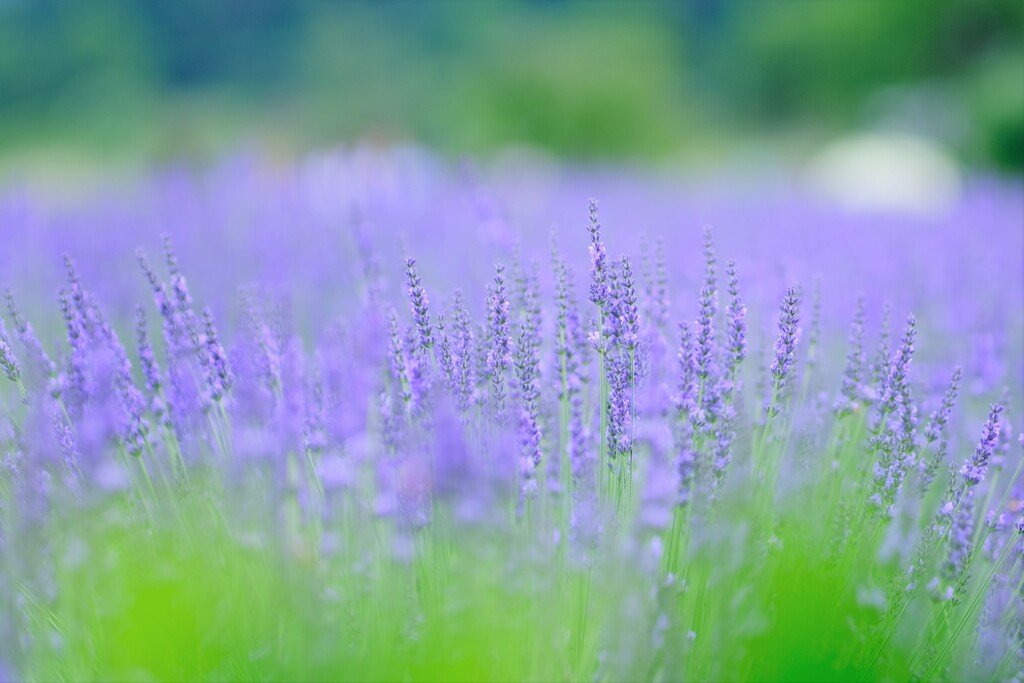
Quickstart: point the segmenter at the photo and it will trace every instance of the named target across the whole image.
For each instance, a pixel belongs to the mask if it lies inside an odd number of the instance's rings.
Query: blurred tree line
[[[579,158],[652,158],[719,155],[736,145],[770,139],[798,146],[868,126],[924,132],[952,147],[966,162],[1024,171],[1024,3],[1019,0],[763,0],[678,0],[674,2],[589,2],[582,0],[471,2],[232,0],[0,0],[0,152],[41,144],[163,158],[211,151],[245,136],[300,148],[359,135],[389,140],[415,139],[448,151],[484,151],[517,142]]]

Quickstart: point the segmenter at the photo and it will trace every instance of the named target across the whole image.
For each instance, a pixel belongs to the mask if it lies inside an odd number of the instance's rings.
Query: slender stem
[[[1015,543],[1007,543],[996,560],[964,614],[925,674],[922,680],[929,680],[946,655],[953,646],[956,640],[973,615],[981,601],[985,596],[993,578]]]

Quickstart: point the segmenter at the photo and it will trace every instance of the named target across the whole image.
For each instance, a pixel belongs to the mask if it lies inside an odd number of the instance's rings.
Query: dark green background
[[[445,152],[482,154],[510,144],[527,144],[570,158],[715,161],[752,148],[798,153],[846,131],[883,128],[924,133],[947,145],[967,164],[1024,170],[1024,3],[1017,0],[694,0],[671,2],[494,1],[426,2],[296,2],[281,0],[0,0],[0,156],[15,160],[29,154],[69,154],[158,161],[215,154],[244,140],[287,152],[354,139],[422,142]]]

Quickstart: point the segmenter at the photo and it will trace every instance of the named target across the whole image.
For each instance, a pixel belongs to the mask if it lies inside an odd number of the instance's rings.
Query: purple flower
[[[160,371],[149,337],[145,311],[141,305],[136,308],[136,350],[146,383],[145,385],[150,404],[150,408],[157,420],[166,424],[169,417],[161,395],[162,381]]]
[[[795,288],[789,287],[781,305],[778,326],[779,333],[775,345],[775,356],[771,366],[771,373],[777,384],[779,391],[784,387],[792,369],[795,359],[795,351],[799,333],[799,297]]]
[[[927,442],[931,443],[940,439],[944,428],[947,423],[958,394],[962,371],[958,365],[954,370],[950,383],[939,408],[932,412],[927,423],[924,433]]]
[[[892,306],[890,301],[885,301],[883,305],[882,319],[880,327],[880,336],[875,359],[873,365],[874,383],[880,387],[879,395],[883,394],[881,390],[887,380],[889,373],[890,352],[889,341],[889,332],[891,312]]]
[[[453,330],[455,337],[453,365],[453,381],[456,404],[461,412],[468,410],[476,381],[475,373],[473,328],[469,313],[465,306],[461,290],[456,290],[453,314],[454,321]]]
[[[697,377],[707,387],[710,383],[715,363],[715,292],[707,286],[700,289],[696,326],[696,345],[694,351],[694,371]]]
[[[413,415],[422,415],[426,406],[426,400],[430,385],[429,373],[425,355],[419,343],[418,331],[412,327],[407,327],[403,341],[403,348],[409,384],[410,402],[410,408]]]
[[[908,315],[906,328],[897,352],[888,364],[888,374],[881,391],[881,407],[883,414],[891,414],[899,410],[905,405],[909,390],[908,379],[908,372],[914,349],[914,343],[916,335],[916,318],[912,313]]]
[[[520,472],[523,495],[529,497],[536,492],[535,474],[541,463],[540,439],[541,435],[538,423],[537,389],[538,361],[534,339],[528,325],[521,323],[517,340],[514,365],[514,371],[519,402]]]
[[[392,378],[398,382],[399,394],[406,406],[407,412],[411,412],[410,404],[413,398],[411,390],[411,377],[404,350],[403,338],[399,326],[396,312],[392,308],[388,314],[389,336],[388,351],[387,356]]]
[[[13,351],[10,346],[8,334],[2,320],[0,320],[0,368],[10,381],[15,382],[20,382],[21,372],[21,367]]]
[[[70,407],[79,410],[86,403],[92,392],[91,380],[88,368],[88,347],[81,318],[68,296],[67,291],[62,289],[59,296],[62,314],[64,319],[70,351],[67,361],[67,388],[70,400]]]
[[[960,476],[967,487],[974,487],[984,479],[991,459],[999,439],[1000,429],[1000,422],[999,417],[1002,410],[1001,405],[994,403],[991,407],[980,438],[972,457],[965,461],[960,470]]]
[[[66,252],[63,257],[68,281],[68,289],[70,300],[73,305],[78,317],[83,331],[90,336],[94,334],[96,325],[95,309],[80,282],[74,263]]]
[[[663,329],[668,323],[670,301],[668,293],[668,281],[663,239],[659,238],[656,243],[655,252],[655,276],[653,318],[659,329]]]
[[[516,297],[520,321],[528,326],[531,342],[536,349],[540,349],[540,331],[542,323],[542,309],[540,300],[539,285],[536,263],[530,272],[519,271],[516,277]]]
[[[609,358],[607,369],[609,386],[608,403],[608,435],[609,455],[613,460],[619,455],[626,457],[627,461],[621,464],[620,467],[628,467],[628,457],[632,451],[632,417],[629,356],[618,354]]]
[[[919,485],[919,492],[923,495],[929,490],[941,463],[945,461],[948,449],[948,445],[946,441],[941,441],[930,458],[920,463],[920,469],[921,475]]]
[[[714,371],[715,341],[715,318],[717,311],[717,293],[715,273],[715,255],[709,227],[704,232],[705,252],[705,281],[700,292],[698,318],[696,324],[696,347],[695,352],[696,374],[707,390]]]
[[[21,342],[27,351],[27,357],[31,360],[28,367],[33,368],[39,379],[54,380],[57,374],[56,366],[47,354],[29,322],[21,315],[15,303],[12,293],[8,289],[5,294],[9,313]],[[58,383],[52,382],[51,391],[55,390],[58,395],[60,388]]]
[[[447,332],[444,316],[438,314],[437,325],[437,331],[440,342],[439,347],[439,364],[445,384],[450,394],[454,396],[456,391],[455,382],[455,363],[453,346]]]
[[[974,500],[969,488],[956,509],[948,539],[948,551],[942,567],[942,573],[950,589],[946,595],[957,605],[966,591],[966,585],[969,578],[968,569],[971,565],[974,548],[972,538],[974,534]]]
[[[192,300],[188,290],[186,281],[180,270],[172,241],[169,235],[164,235],[164,249],[166,262],[170,276],[171,290],[174,295],[175,303],[178,312],[186,316],[191,315]]]
[[[676,408],[680,413],[693,414],[696,410],[696,396],[695,359],[692,334],[689,325],[685,322],[679,324],[680,336],[680,342],[677,355],[678,367],[677,389],[675,399]]]
[[[209,400],[213,402],[219,402],[230,389],[233,384],[233,380],[226,353],[218,338],[213,319],[212,313],[208,308],[204,308],[203,313],[204,332],[201,338],[202,345],[201,354],[203,359],[202,363],[206,371],[206,379]]]
[[[578,482],[583,478],[585,469],[588,465],[587,458],[588,453],[587,444],[587,433],[584,421],[583,408],[583,401],[581,392],[575,390],[570,396],[569,437],[568,444],[570,464],[574,481]]]
[[[864,339],[865,304],[864,297],[858,297],[856,310],[849,337],[847,359],[841,389],[842,398],[836,405],[837,412],[848,413],[858,409],[863,394],[862,385],[865,362]]]
[[[590,222],[588,229],[590,236],[589,250],[591,263],[590,301],[599,307],[603,307],[608,303],[610,294],[607,282],[608,272],[607,257],[605,247],[600,235],[600,225],[598,221],[598,200],[591,198],[589,202]]]
[[[80,457],[77,444],[77,440],[72,427],[62,414],[58,406],[54,403],[51,413],[51,421],[54,432],[66,466],[72,471],[77,471],[79,458]]]
[[[696,474],[696,455],[688,441],[677,442],[677,454],[675,463],[679,484],[679,497],[678,502],[681,507],[692,503],[694,482]]]
[[[736,436],[733,430],[735,418],[735,409],[731,408],[716,422],[714,430],[714,441],[711,464],[713,477],[711,491],[712,499],[716,501],[723,487],[728,466],[731,461],[731,448]]]
[[[593,334],[593,347],[605,356],[622,345],[622,333],[621,318],[619,314],[620,286],[620,263],[613,260],[608,269],[608,277],[607,281],[608,299],[605,308],[602,312],[602,329],[596,329]]]
[[[418,332],[420,347],[425,351],[430,351],[434,345],[433,333],[428,308],[428,299],[415,266],[416,261],[412,258],[406,258],[406,272],[405,270],[407,293],[410,300],[410,306]]]
[[[136,253],[137,261],[153,292],[154,303],[167,324],[175,324],[175,310],[170,298],[167,293],[165,285],[160,282],[144,253],[140,249]]]
[[[265,321],[253,301],[247,295],[243,300],[243,304],[248,316],[252,338],[256,345],[255,363],[259,371],[259,376],[268,391],[276,397],[280,393],[282,385],[282,346],[278,336]]]
[[[809,369],[814,367],[817,362],[817,349],[820,336],[822,311],[821,306],[822,302],[821,297],[821,278],[815,278],[812,294],[811,315],[808,336],[808,352],[806,364]]]
[[[554,349],[557,363],[560,372],[559,399],[566,398],[568,394],[568,370],[569,360],[573,351],[572,341],[569,336],[569,318],[570,310],[574,308],[571,298],[570,270],[564,260],[558,258],[555,263],[556,289],[556,336]]]
[[[506,397],[505,372],[512,360],[509,332],[509,316],[510,306],[504,276],[504,265],[495,265],[496,272],[493,285],[490,289],[488,308],[488,328],[490,343],[486,361],[487,373],[490,382],[492,407],[496,418],[500,420],[504,418]]]
[[[619,335],[619,343],[627,350],[634,351],[639,343],[639,322],[638,307],[632,271],[629,258],[624,255],[620,262],[618,290],[616,294],[615,313]]]
[[[728,289],[730,298],[727,310],[727,339],[728,349],[726,375],[731,383],[729,389],[733,394],[737,390],[736,383],[736,376],[740,365],[746,356],[746,336],[747,330],[746,319],[746,307],[743,302],[740,293],[735,261],[729,260],[727,264]]]
[[[883,391],[880,414],[871,445],[880,456],[874,470],[874,492],[872,500],[881,511],[884,519],[891,519],[895,501],[901,490],[908,468],[912,465],[916,450],[916,408],[910,394],[908,373],[914,349],[916,318],[910,313],[900,347],[889,365],[889,376]]]

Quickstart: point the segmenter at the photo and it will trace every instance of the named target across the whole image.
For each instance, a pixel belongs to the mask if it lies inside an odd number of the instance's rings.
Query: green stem
[[[967,624],[987,592],[993,578],[1015,543],[1007,543],[996,560],[967,609],[965,613],[950,636],[946,641],[942,649],[935,658],[923,677],[923,680],[929,680],[941,664],[943,659],[955,643],[960,634]]]

